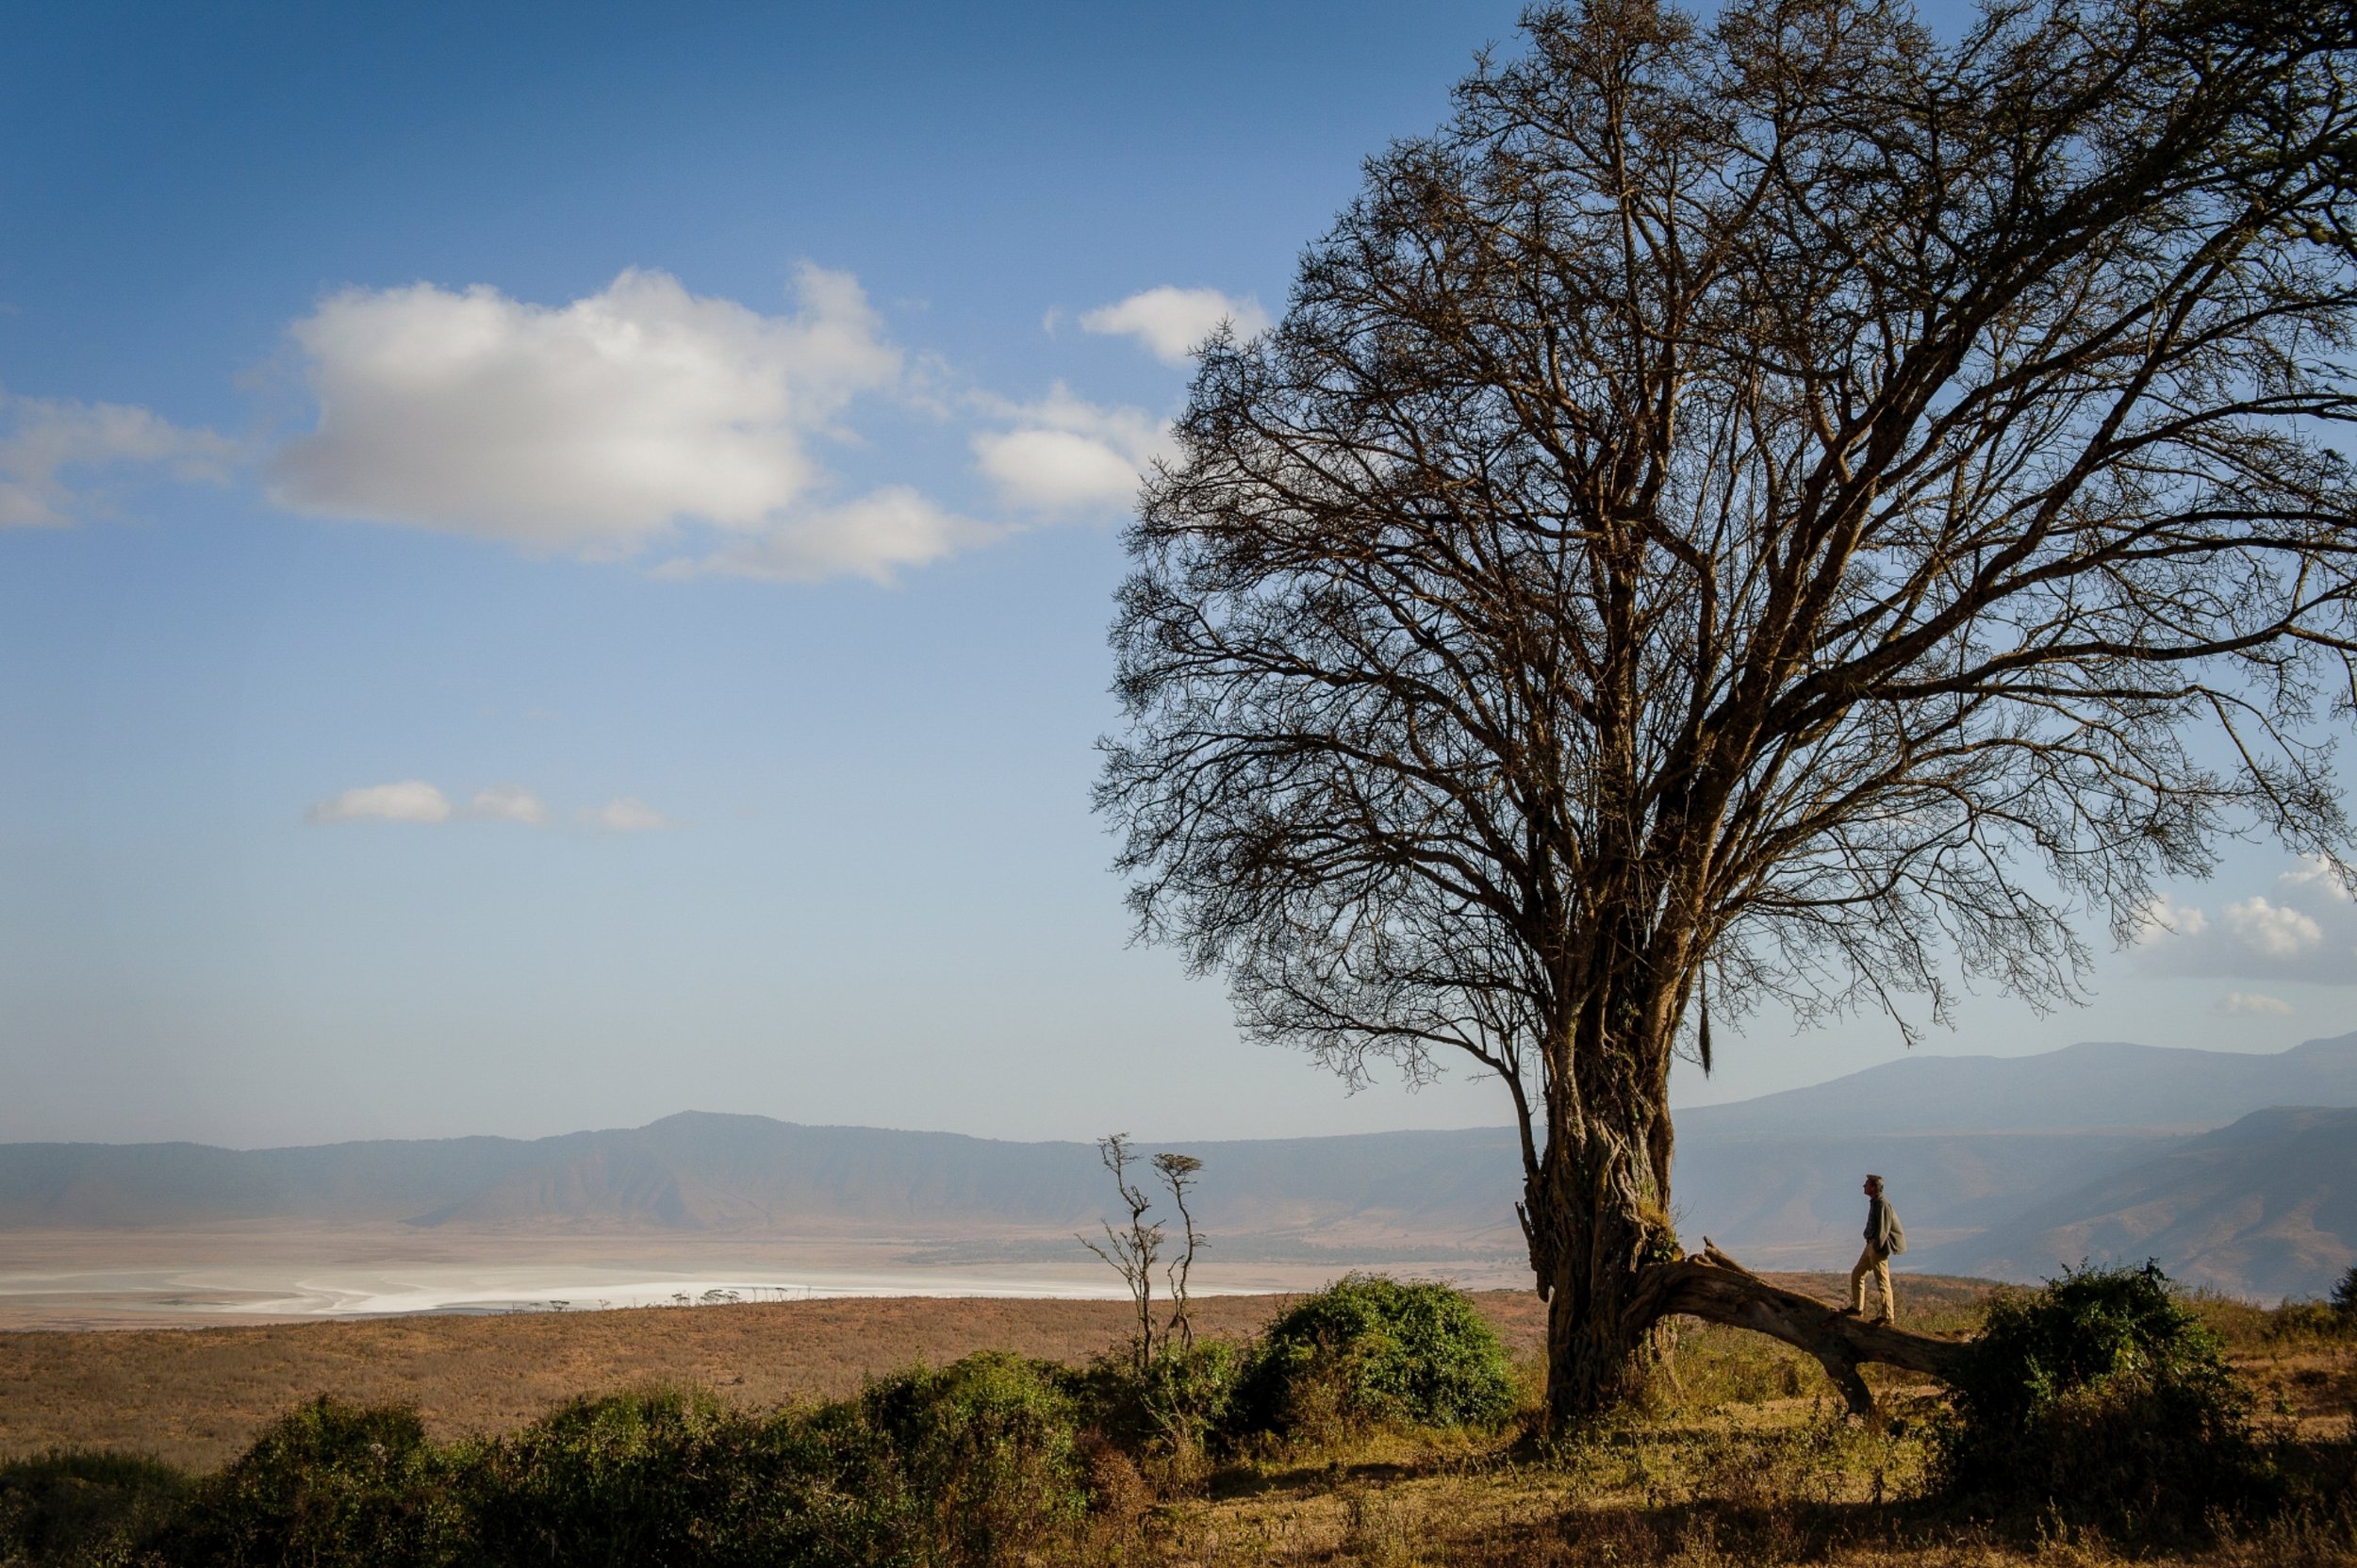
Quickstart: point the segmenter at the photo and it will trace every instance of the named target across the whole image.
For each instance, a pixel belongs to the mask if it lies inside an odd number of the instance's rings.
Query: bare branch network
[[[1708,28],[1647,0],[1596,0],[1527,17],[1528,51],[1463,82],[1450,124],[1371,159],[1363,193],[1307,256],[1285,320],[1262,338],[1212,341],[1178,429],[1183,458],[1148,481],[1113,634],[1128,728],[1107,742],[1098,805],[1120,825],[1139,928],[1229,979],[1244,1025],[1357,1076],[1380,1056],[1419,1076],[1461,1058],[1501,1078],[1521,1117],[1532,1208],[1667,1205],[1669,1062],[1697,999],[1950,1017],[1952,971],[2046,1004],[2076,996],[2090,954],[2073,915],[2131,933],[2163,876],[2203,873],[2221,832],[2261,832],[2346,871],[2350,841],[2330,743],[2357,699],[2357,520],[2345,440],[2352,392],[2351,6],[2064,0],[1995,4],[1953,45],[1876,0],[1739,0]],[[1542,1289],[1578,1237],[1550,1219],[1532,1239]]]

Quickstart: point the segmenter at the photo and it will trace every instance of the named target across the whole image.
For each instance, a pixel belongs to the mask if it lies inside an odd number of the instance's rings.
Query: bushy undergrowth
[[[1250,1361],[1250,1346],[1224,1340],[1206,1340],[1156,1356],[1142,1372],[1128,1349],[1110,1352],[1068,1377],[1068,1384],[1088,1423],[1112,1442],[1134,1453],[1181,1461],[1183,1468],[1230,1445],[1237,1435],[1236,1395]]]
[[[1257,1346],[1211,1340],[1155,1357],[1142,1372],[1126,1357],[1075,1371],[997,1352],[872,1380],[858,1397],[755,1416],[707,1395],[660,1389],[575,1400],[505,1437],[436,1444],[412,1409],[317,1399],[288,1412],[224,1469],[193,1482],[152,1461],[100,1455],[55,1455],[0,1469],[0,1562],[487,1568],[524,1563],[728,1566],[785,1562],[815,1568],[952,1568],[1020,1560],[1083,1535],[1092,1509],[1134,1517],[1145,1480],[1190,1482],[1244,1438],[1328,1421],[1441,1426],[1492,1424],[1512,1411],[1516,1386],[1501,1345],[1467,1297],[1446,1287],[1353,1276],[1294,1306]]]
[[[760,1416],[731,1411],[707,1395],[660,1390],[573,1401],[522,1430],[498,1439],[434,1444],[412,1410],[315,1400],[283,1416],[237,1461],[190,1487],[153,1461],[57,1455],[0,1471],[0,1562],[331,1568],[501,1568],[528,1563],[715,1568],[787,1562],[813,1568],[963,1568],[1017,1561],[1078,1529],[1088,1505],[1075,1411],[1050,1372],[1016,1357],[984,1353],[947,1367],[913,1369],[872,1383],[861,1397]],[[74,1487],[102,1490],[82,1506]]]
[[[0,1561],[91,1560],[157,1530],[180,1510],[190,1484],[183,1474],[143,1455],[58,1449],[0,1466]]]
[[[1208,1340],[1148,1362],[1113,1356],[1078,1369],[996,1353],[872,1380],[859,1396],[762,1415],[734,1410],[707,1395],[655,1389],[576,1401],[502,1437],[436,1444],[411,1411],[318,1400],[288,1412],[223,1469],[194,1482],[150,1460],[58,1452],[0,1467],[0,1568],[149,1568],[184,1564],[485,1568],[536,1563],[898,1568],[1197,1560],[1179,1521],[1202,1517],[1205,1541],[1243,1527],[1289,1543],[1317,1508],[1346,1503],[1342,1558],[1403,1561],[1464,1508],[1539,1508],[1486,1561],[1574,1542],[1549,1521],[1569,1497],[1582,1543],[1606,1514],[1655,1543],[1630,1560],[1822,1560],[1858,1529],[1995,1531],[1986,1539],[2144,1540],[2154,1527],[2220,1526],[2209,1543],[2314,1539],[2330,1562],[2350,1536],[2350,1444],[2257,1428],[2204,1316],[2247,1350],[2307,1331],[2302,1314],[2173,1296],[2157,1270],[2087,1271],[1995,1302],[1948,1424],[1923,1436],[1930,1392],[1899,1393],[1906,1423],[1859,1424],[1792,1400],[1800,1362],[1758,1335],[1689,1326],[1683,1393],[1669,1404],[1631,1409],[1568,1447],[1513,1447],[1478,1430],[1516,1408],[1516,1382],[1495,1337],[1466,1298],[1443,1288],[1354,1276],[1294,1306],[1254,1345]],[[1401,1512],[1360,1476],[1421,1466],[1457,1477],[1462,1503]],[[1221,1509],[1300,1488],[1285,1520]],[[1251,1561],[1247,1532],[1220,1563]]]
[[[2012,1510],[2028,1509],[2112,1530],[2197,1524],[2215,1514],[2244,1511],[2266,1498],[2272,1477],[2251,1425],[2251,1398],[2223,1361],[2219,1339],[2172,1296],[2162,1270],[2150,1263],[2141,1268],[2071,1270],[2039,1290],[1998,1295],[1953,1391],[1953,1415],[1938,1433],[1937,1464],[1944,1488],[1962,1499]]]
[[[861,1401],[866,1424],[893,1454],[911,1515],[921,1526],[920,1560],[948,1563],[1014,1560],[1036,1542],[1078,1526],[1087,1508],[1074,1408],[1051,1379],[1058,1371],[1001,1353],[983,1353],[939,1370],[916,1368],[871,1386]]]
[[[1297,1304],[1272,1323],[1236,1388],[1230,1422],[1241,1430],[1281,1432],[1333,1423],[1385,1422],[1432,1426],[1492,1426],[1513,1412],[1517,1391],[1512,1367],[1498,1336],[1463,1293],[1438,1283],[1404,1283],[1381,1277],[1350,1275]]]
[[[894,1538],[900,1510],[889,1463],[870,1433],[831,1408],[763,1422],[730,1411],[706,1397],[656,1391],[573,1402],[509,1438],[454,1447],[449,1456],[453,1486],[465,1499],[466,1532],[454,1560],[466,1563],[750,1563],[798,1559],[823,1564],[887,1560],[874,1547]]]
[[[413,1410],[395,1407],[357,1407],[323,1397],[298,1408],[275,1423],[248,1451],[197,1488],[188,1507],[168,1525],[157,1545],[168,1561],[210,1563],[343,1562],[362,1543],[370,1559],[396,1564],[447,1561],[462,1520],[443,1481],[444,1465]]]

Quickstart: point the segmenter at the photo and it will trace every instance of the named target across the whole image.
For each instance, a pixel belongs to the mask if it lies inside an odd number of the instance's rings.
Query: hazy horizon
[[[312,1148],[356,1142],[431,1142],[463,1138],[488,1138],[525,1143],[582,1134],[633,1131],[685,1115],[751,1115],[804,1127],[964,1137],[989,1142],[1093,1145],[1101,1134],[1063,1138],[1020,1138],[951,1127],[913,1126],[884,1122],[814,1121],[699,1105],[683,1105],[634,1120],[539,1133],[514,1133],[494,1130],[429,1134],[388,1133],[367,1139],[311,1139],[281,1144],[218,1144],[197,1139],[113,1140],[106,1139],[0,1139],[0,1143],[81,1143],[109,1146],[148,1143],[185,1143],[239,1152]],[[2283,1046],[2245,1048],[2147,1047],[2145,1042],[2092,1039],[2074,1041],[2046,1052],[1984,1052],[1916,1050],[1908,1060],[1998,1061],[2053,1054],[2085,1047],[2125,1046],[2160,1050],[2215,1050],[2226,1055],[2278,1056],[2300,1047],[2352,1038],[2357,1031],[2299,1039]],[[1353,1128],[1340,1131],[1290,1131],[1262,1135],[1272,1138],[1374,1136],[1393,1132],[1439,1132],[1492,1131],[1511,1125],[1503,1118],[1451,1124],[1420,1123],[1390,1127]],[[1773,1096],[1825,1086],[1857,1077],[1887,1063],[1879,1063],[1803,1083],[1783,1085],[1753,1096],[1691,1102],[1673,1098],[1673,1113],[1737,1107]],[[1258,1141],[1146,1127],[1115,1129],[1146,1147]]]

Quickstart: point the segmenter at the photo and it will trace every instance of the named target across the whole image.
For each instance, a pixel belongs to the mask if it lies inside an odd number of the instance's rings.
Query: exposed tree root
[[[1647,1269],[1644,1279],[1645,1303],[1660,1316],[1681,1314],[1768,1335],[1815,1356],[1843,1394],[1851,1413],[1870,1417],[1875,1410],[1872,1395],[1856,1369],[1861,1363],[1881,1362],[1952,1382],[1969,1350],[1969,1342],[1933,1337],[1848,1316],[1821,1300],[1772,1285],[1719,1250],[1706,1237],[1702,1253]]]

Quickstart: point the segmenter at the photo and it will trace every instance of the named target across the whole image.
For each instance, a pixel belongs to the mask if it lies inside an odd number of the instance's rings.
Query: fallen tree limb
[[[1843,1394],[1851,1413],[1868,1417],[1875,1411],[1872,1395],[1856,1369],[1864,1362],[1882,1362],[1953,1382],[1969,1352],[1969,1342],[1937,1338],[1853,1317],[1816,1298],[1772,1284],[1719,1250],[1706,1237],[1703,1253],[1647,1270],[1647,1303],[1661,1316],[1681,1314],[1764,1334],[1797,1347],[1817,1359]]]

